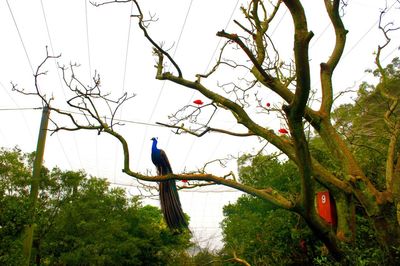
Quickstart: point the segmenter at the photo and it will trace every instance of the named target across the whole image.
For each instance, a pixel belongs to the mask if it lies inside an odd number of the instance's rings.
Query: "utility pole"
[[[34,163],[32,177],[30,195],[29,201],[30,205],[28,211],[28,220],[25,228],[25,232],[23,238],[23,253],[25,260],[25,265],[29,265],[31,255],[35,223],[36,207],[37,198],[38,198],[39,187],[41,176],[41,172],[44,154],[45,145],[48,125],[50,111],[47,105],[43,107],[43,108],[41,121]]]

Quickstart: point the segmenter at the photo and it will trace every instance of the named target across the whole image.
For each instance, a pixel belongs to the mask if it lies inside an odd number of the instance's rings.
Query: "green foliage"
[[[263,188],[272,187],[284,193],[292,195],[298,193],[300,187],[300,183],[296,165],[290,161],[281,162],[276,155],[264,156],[259,155],[255,157],[245,155],[238,159],[239,173],[239,177],[242,183],[258,188]]]
[[[388,64],[384,70],[387,75],[387,79],[383,80],[376,86],[364,82],[360,86],[354,104],[347,104],[339,106],[332,114],[337,129],[346,140],[365,173],[380,189],[384,189],[385,166],[389,141],[394,129],[392,125],[399,119],[400,113],[400,106],[392,106],[393,98],[400,97],[400,62],[399,58],[394,58],[391,64]],[[379,72],[376,70],[372,72],[376,76],[380,76]],[[389,109],[394,107],[389,113]],[[399,143],[397,149],[400,150]]]
[[[325,167],[333,172],[337,176],[341,176],[343,175],[341,171],[342,171],[338,158],[329,153],[329,152],[325,144],[321,138],[317,136],[316,136],[309,140],[309,147],[311,155],[320,163]]]
[[[138,198],[127,199],[124,190],[117,188],[110,188],[108,183],[104,180],[96,178],[87,178],[85,172],[62,171],[56,168],[51,170],[43,169],[37,210],[33,254],[32,259],[44,265],[168,265],[184,254],[189,246],[190,233],[186,232],[179,234],[171,232],[166,226],[159,208],[149,206],[142,206]],[[0,193],[0,265],[21,265],[22,257],[22,247],[21,236],[26,223],[27,201],[29,194],[29,181],[30,177],[29,156],[23,154],[17,149],[10,151],[2,149],[0,153]]]
[[[299,263],[307,261],[307,252],[301,249],[301,241],[307,242],[310,237],[310,233],[300,218],[296,214],[280,209],[272,209],[270,205],[262,200],[247,196],[242,196],[237,203],[229,205],[224,208],[224,212],[225,218],[222,225],[224,231],[225,253],[232,255],[234,250],[239,257],[245,259],[252,265],[289,265],[297,262]]]
[[[221,260],[230,265],[228,259],[233,257],[233,252],[253,265],[339,265],[328,255],[327,250],[313,235],[301,217],[289,211],[278,209],[266,201],[250,196],[242,196],[236,203],[225,206],[224,211],[225,218],[222,223],[225,246]],[[258,156],[256,157],[242,157],[239,166],[240,178],[248,184],[252,184],[260,188],[274,187],[287,194],[296,193],[299,182],[296,169],[291,162],[281,162],[272,156]],[[387,257],[377,241],[376,231],[371,221],[361,209],[357,208],[356,217],[356,233],[354,243],[340,243],[345,255],[345,260],[348,265],[378,265],[387,263]],[[333,158],[326,151],[318,138],[311,140],[310,144],[313,154],[322,158],[321,163],[340,174],[340,169]]]
[[[344,251],[345,255],[345,260],[347,265],[361,266],[372,265],[390,265],[387,261],[387,257],[384,251],[380,247],[377,238],[376,233],[371,222],[368,218],[364,216],[359,212],[356,216],[356,223],[357,225],[355,238],[354,242],[350,243],[342,243],[342,247]],[[338,266],[343,265],[336,262],[329,257],[323,254],[319,254],[313,258],[313,264],[316,265],[327,266],[336,265]]]
[[[234,251],[239,258],[245,259],[252,265],[287,265],[295,263],[304,263],[309,260],[308,256],[307,245],[314,242],[310,232],[307,228],[302,219],[296,214],[282,209],[278,209],[270,203],[251,196],[242,196],[235,204],[231,204],[224,207],[224,214],[225,218],[222,223],[225,246],[224,251],[227,258],[232,257]],[[258,156],[254,157],[243,156],[239,161],[239,175],[242,182],[260,188],[265,188],[272,187],[282,192],[288,196],[295,198],[298,192],[299,186],[299,178],[296,166],[291,161],[280,162],[276,156]]]
[[[28,187],[30,175],[29,170],[25,166],[26,158],[17,148],[10,150],[0,149],[0,240],[0,265],[19,265],[22,263],[23,259],[21,252],[22,248],[22,242],[21,237],[27,217],[26,215],[27,205],[27,200],[29,193],[29,187]]]

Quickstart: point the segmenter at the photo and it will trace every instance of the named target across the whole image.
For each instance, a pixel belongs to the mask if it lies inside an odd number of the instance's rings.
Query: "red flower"
[[[270,103],[268,101],[266,104],[267,107],[270,107]]]
[[[204,102],[202,100],[198,99],[192,102],[198,105],[202,105]]]
[[[277,131],[283,134],[287,134],[288,132],[285,128],[281,128]]]

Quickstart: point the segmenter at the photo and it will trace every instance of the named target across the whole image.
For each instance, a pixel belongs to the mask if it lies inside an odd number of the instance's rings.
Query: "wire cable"
[[[220,45],[222,41],[222,38],[219,38],[219,40],[216,46],[208,63],[205,69],[204,73],[206,73],[209,68],[210,67]],[[185,159],[182,163],[182,168],[184,168],[190,155],[197,140],[197,138],[194,138],[186,154]],[[225,26],[224,30],[226,30],[231,22],[234,15],[237,9],[238,3],[239,5],[239,0],[237,0],[237,1],[233,8],[229,18]],[[188,106],[193,99],[195,94],[195,91],[193,91],[191,96],[187,104]],[[168,147],[170,136],[171,138],[171,133],[170,133],[166,147],[167,146]],[[222,140],[222,135],[221,137],[219,142],[223,141]],[[216,114],[219,111],[217,110]],[[219,145],[220,144],[216,145],[219,146]]]
[[[380,20],[379,18],[360,38],[343,56],[342,59],[348,56],[361,42],[372,30],[378,24]],[[387,12],[390,11],[397,2],[398,1],[394,1],[394,2],[387,10]]]
[[[17,23],[10,5],[8,1],[9,0],[6,0],[7,5],[11,15],[16,29],[21,43],[23,47],[25,54],[26,57],[32,72],[33,74],[34,72],[33,66],[30,59],[24,42],[20,31]]]
[[[131,17],[129,17],[128,30],[127,35],[126,48],[125,52],[124,69],[121,90],[121,94],[123,94],[126,92],[125,88],[126,80],[127,66],[128,58],[130,43],[130,37],[132,21]],[[115,151],[114,170],[114,181],[116,180],[117,172],[117,162],[120,154],[117,145],[115,145]],[[120,107],[119,118],[121,119],[123,112],[123,106]],[[130,14],[132,14],[134,5],[134,3],[132,0],[131,5]]]
[[[172,58],[174,58],[176,54],[177,50],[178,47],[186,25],[189,15],[193,2],[193,0],[191,0],[189,4],[189,6],[186,12],[185,18],[179,34],[175,49],[172,55]],[[163,80],[161,87],[158,94],[152,110],[150,115],[147,121],[150,122],[152,119],[157,107],[167,80]],[[148,132],[146,128],[144,135],[142,143],[140,149],[140,154],[143,154],[144,144],[146,141]],[[140,158],[139,156],[138,165],[140,165],[141,156]],[[169,68],[167,69],[170,69],[170,65]]]
[[[49,41],[51,51],[54,56],[55,54],[53,44],[48,24],[47,17],[44,6],[43,1],[44,0],[40,0],[42,12],[46,28],[47,34]],[[63,93],[65,101],[67,101],[67,98],[65,92],[63,88],[63,84],[60,73],[59,69],[55,60],[54,59],[54,63],[60,85],[60,88]],[[64,147],[63,143],[62,143],[59,135],[57,133],[57,138],[58,142],[70,168],[72,169],[72,165],[70,159],[69,159]],[[75,146],[76,151],[78,156],[78,160],[79,160],[81,166],[83,165],[81,159],[75,135],[73,135],[73,138]]]
[[[87,2],[88,1],[84,0],[85,6],[84,5],[85,13],[85,18],[86,32],[87,50],[88,59],[89,73],[89,79],[93,78],[91,77],[92,73],[91,59],[90,46],[89,29],[88,15]]]

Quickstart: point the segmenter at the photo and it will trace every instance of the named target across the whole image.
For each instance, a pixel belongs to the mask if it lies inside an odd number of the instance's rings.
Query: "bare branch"
[[[42,70],[46,62],[50,59],[56,59],[60,58],[61,55],[53,56],[55,55],[49,55],[48,51],[48,47],[46,45],[46,54],[45,58],[38,66],[34,74],[34,79],[35,91],[30,91],[28,92],[23,89],[19,89],[17,85],[11,82],[13,92],[14,91],[16,91],[22,94],[32,96],[38,96],[42,101],[42,105],[45,106],[49,107],[51,102],[52,98],[48,99],[47,100],[46,95],[41,92],[39,85],[39,77],[47,74],[47,71]]]
[[[245,133],[232,132],[227,130],[219,129],[210,127],[206,127],[201,133],[197,133],[189,129],[184,127],[184,125],[179,125],[181,126],[167,124],[159,122],[155,123],[166,127],[177,129],[174,134],[180,134],[183,132],[193,135],[197,137],[201,137],[205,135],[206,133],[210,132],[214,132],[221,133],[233,136],[242,137],[255,136],[255,134],[251,132]]]
[[[132,0],[113,0],[111,1],[107,1],[99,3],[94,1],[89,1],[92,5],[98,7],[104,5],[110,4],[121,3],[125,3],[132,2]]]
[[[384,115],[384,120],[390,131],[389,144],[387,148],[386,171],[386,190],[391,194],[393,191],[393,187],[395,175],[395,167],[396,153],[398,141],[400,137],[400,123],[397,118],[391,119],[396,110],[398,109],[400,98],[398,95],[392,95],[389,89],[389,84],[390,78],[388,74],[383,67],[380,60],[381,52],[388,46],[391,41],[390,32],[399,30],[400,27],[395,27],[393,23],[391,22],[383,24],[383,16],[387,13],[388,9],[387,7],[381,11],[379,21],[379,28],[385,38],[385,42],[381,45],[378,45],[378,47],[375,59],[375,63],[377,66],[380,76],[380,86],[378,86],[379,91],[381,95],[389,101],[388,107]]]

